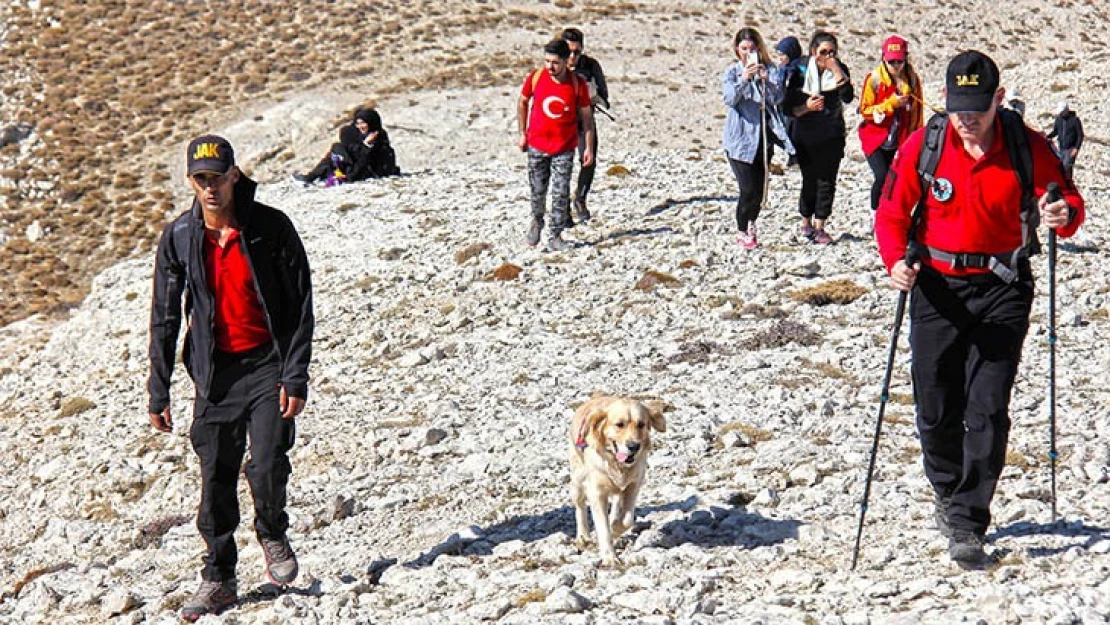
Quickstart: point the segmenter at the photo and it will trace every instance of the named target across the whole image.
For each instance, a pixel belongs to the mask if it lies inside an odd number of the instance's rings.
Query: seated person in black
[[[340,130],[339,141],[331,146],[328,154],[307,174],[294,174],[293,178],[302,184],[309,185],[324,179],[329,186],[384,176],[397,175],[401,172],[396,164],[396,156],[381,122],[380,116],[374,109],[359,109],[355,114],[353,121]]]

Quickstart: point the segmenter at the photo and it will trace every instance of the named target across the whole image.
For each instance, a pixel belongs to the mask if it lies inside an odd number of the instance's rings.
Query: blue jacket
[[[793,147],[786,138],[786,131],[777,107],[783,96],[781,74],[772,68],[765,86],[762,81],[745,81],[742,76],[743,70],[739,64],[734,63],[724,71],[721,77],[721,87],[724,104],[729,108],[723,134],[723,146],[730,159],[750,163],[754,161],[761,138],[761,103],[765,106],[767,118],[770,124],[767,130],[767,142],[785,142],[787,153],[793,153]]]

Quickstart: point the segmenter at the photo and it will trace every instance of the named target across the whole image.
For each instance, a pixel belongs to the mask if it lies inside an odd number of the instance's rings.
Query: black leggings
[[[762,141],[757,149],[752,163],[747,163],[729,158],[729,163],[738,185],[739,195],[735,211],[737,225],[740,232],[747,232],[749,222],[755,221],[759,216],[767,173],[764,165],[763,146]]]
[[[881,195],[882,189],[892,162],[897,150],[889,150],[880,148],[867,157],[867,161],[874,175],[874,181],[871,188],[871,209],[876,211]]]
[[[841,160],[844,154],[844,138],[836,138],[809,145],[802,143],[796,144],[798,164],[802,175],[802,184],[799,202],[799,212],[803,217],[826,220],[831,214],[836,188],[836,180]]]

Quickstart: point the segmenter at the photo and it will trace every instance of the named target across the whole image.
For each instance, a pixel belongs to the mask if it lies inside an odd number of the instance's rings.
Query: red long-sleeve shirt
[[[924,215],[915,237],[921,244],[951,253],[1005,254],[1022,246],[1020,211],[1021,185],[1010,159],[1000,121],[996,117],[992,146],[979,160],[968,155],[953,125],[948,124],[935,178],[951,183],[951,196],[942,202],[930,189],[926,196]],[[876,214],[875,231],[882,260],[888,271],[905,256],[912,212],[921,196],[921,182],[916,170],[918,158],[926,131],[925,127],[914,133],[899,149],[887,178]],[[1041,198],[1050,182],[1057,182],[1069,206],[1076,210],[1075,217],[1065,226],[1055,230],[1060,237],[1071,237],[1085,219],[1084,201],[1063,171],[1059,160],[1042,134],[1029,131],[1028,137],[1033,163],[1033,179],[1035,195]],[[985,268],[952,268],[947,262],[923,258],[923,263],[945,274],[959,276],[988,272]]]

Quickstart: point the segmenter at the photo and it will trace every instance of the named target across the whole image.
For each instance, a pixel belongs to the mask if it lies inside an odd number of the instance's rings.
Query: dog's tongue
[[[614,455],[618,461],[624,463],[628,461],[629,455],[626,451],[619,451]]]

